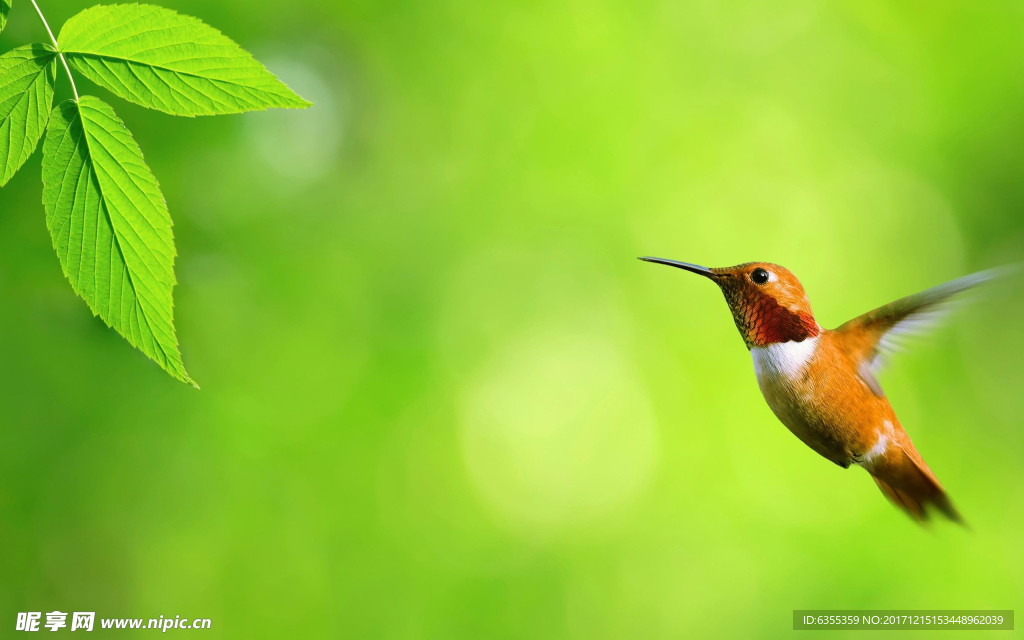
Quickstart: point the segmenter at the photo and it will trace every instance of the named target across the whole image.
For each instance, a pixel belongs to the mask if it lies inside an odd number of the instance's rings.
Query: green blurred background
[[[889,505],[862,470],[843,471],[807,450],[772,415],[758,392],[748,356],[716,288],[701,278],[634,260],[645,253],[721,267],[751,260],[778,261],[801,277],[823,325],[831,327],[880,304],[977,269],[1024,259],[1024,10],[1019,2],[681,2],[618,0],[521,2],[309,0],[280,4],[226,0],[166,0],[163,5],[207,20],[243,45],[316,106],[309,110],[187,120],[146,111],[79,81],[79,89],[108,99],[137,138],[169,201],[178,245],[176,319],[185,363],[203,391],[175,382],[90,314],[63,277],[45,226],[37,153],[0,195],[0,625],[9,634],[17,611],[96,610],[98,617],[209,617],[215,638],[656,638],[790,635],[793,608],[1011,608],[1024,612],[1023,284],[1009,279],[918,348],[897,359],[881,379],[902,421],[974,530],[943,524],[924,531]],[[17,0],[1,48],[46,38],[27,0]],[[45,0],[40,3],[55,28],[90,2]]]

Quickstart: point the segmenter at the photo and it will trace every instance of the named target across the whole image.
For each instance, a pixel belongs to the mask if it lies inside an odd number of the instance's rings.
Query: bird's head
[[[799,280],[785,268],[771,263],[753,262],[725,268],[709,268],[689,263],[642,256],[641,260],[671,266],[704,276],[715,282],[721,289],[731,310],[735,322],[748,348],[792,341],[799,342],[817,336],[821,329],[814,319],[809,301]]]

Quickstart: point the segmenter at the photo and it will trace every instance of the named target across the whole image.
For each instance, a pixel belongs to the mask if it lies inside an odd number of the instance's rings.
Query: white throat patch
[[[751,347],[751,353],[756,375],[760,381],[764,375],[769,378],[789,380],[799,375],[811,360],[816,350],[820,337],[820,335],[798,342],[793,341],[782,343],[776,343],[763,347]]]

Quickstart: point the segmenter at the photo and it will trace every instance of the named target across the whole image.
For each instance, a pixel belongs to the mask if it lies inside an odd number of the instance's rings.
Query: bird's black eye
[[[757,284],[765,284],[769,279],[769,273],[765,269],[761,268],[757,268],[752,272],[750,276],[752,281]]]

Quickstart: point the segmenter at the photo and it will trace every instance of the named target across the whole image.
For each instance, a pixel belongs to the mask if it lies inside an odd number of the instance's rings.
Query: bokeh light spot
[[[656,464],[657,438],[648,401],[621,353],[601,335],[581,335],[570,326],[563,331],[528,336],[494,358],[471,386],[462,405],[462,435],[465,460],[473,481],[485,498],[514,528],[541,535],[598,521],[610,517],[644,486]]]

